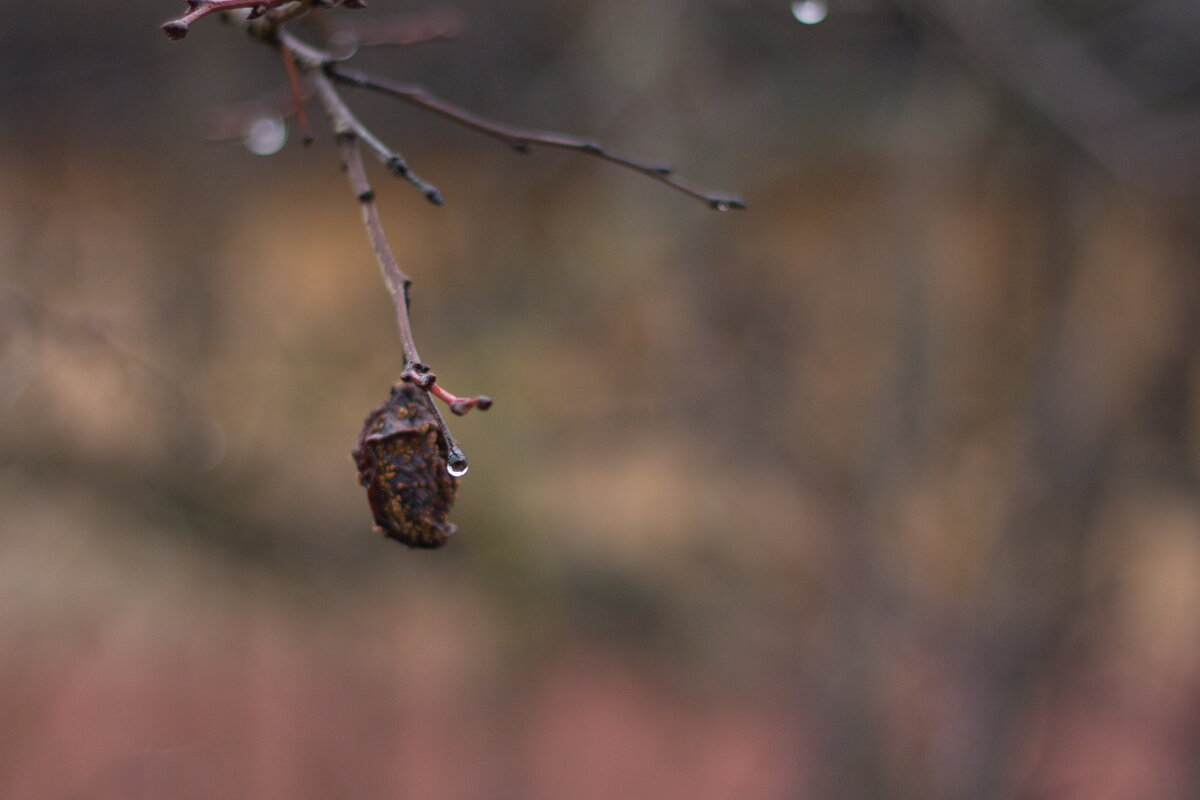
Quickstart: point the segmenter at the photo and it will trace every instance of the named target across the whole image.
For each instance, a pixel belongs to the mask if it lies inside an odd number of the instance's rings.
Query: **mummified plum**
[[[360,482],[365,487],[376,525],[383,535],[415,548],[437,548],[443,546],[458,528],[447,520],[459,482],[447,469],[448,446],[440,426],[429,408],[426,392],[409,383],[401,382],[392,387],[388,401],[373,410],[366,419],[352,455],[358,467]]]

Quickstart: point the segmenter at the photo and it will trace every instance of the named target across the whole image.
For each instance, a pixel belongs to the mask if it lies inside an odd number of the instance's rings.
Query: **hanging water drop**
[[[272,155],[282,149],[287,139],[287,127],[283,120],[275,116],[264,116],[256,119],[247,127],[243,141],[248,150],[257,155]]]
[[[718,201],[713,203],[712,207],[716,210],[720,212],[724,212],[730,210],[730,203],[723,201]]]
[[[466,456],[455,443],[450,449],[447,459],[447,471],[451,476],[456,478],[461,477],[467,473],[468,469],[468,464]]]
[[[815,25],[825,20],[828,14],[828,3],[824,0],[797,0],[790,5],[792,13],[796,20],[807,25]]]

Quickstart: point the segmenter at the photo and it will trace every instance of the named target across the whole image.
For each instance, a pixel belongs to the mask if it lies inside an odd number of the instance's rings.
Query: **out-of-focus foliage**
[[[1200,451],[1199,11],[1194,1],[832,0],[824,22],[802,25],[785,1],[462,2],[467,28],[456,42],[364,53],[365,64],[501,120],[595,136],[623,150],[670,161],[698,183],[745,192],[751,211],[720,215],[639,176],[563,153],[520,155],[408,108],[356,95],[363,117],[447,195],[443,210],[377,175],[385,224],[413,285],[415,328],[423,353],[453,389],[492,394],[496,408],[454,422],[472,464],[453,516],[461,531],[443,552],[411,552],[377,536],[349,455],[356,431],[401,368],[390,308],[327,134],[266,159],[206,136],[283,85],[277,57],[211,19],[174,45],[156,27],[183,3],[43,1],[6,6],[0,37],[0,790],[4,798],[276,797],[531,798],[1188,798],[1199,792],[1200,702]],[[417,6],[376,0],[368,14],[386,15]]]

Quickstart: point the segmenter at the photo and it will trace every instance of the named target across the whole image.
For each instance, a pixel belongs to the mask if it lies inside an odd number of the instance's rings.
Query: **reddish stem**
[[[492,399],[486,395],[471,397],[464,397],[455,395],[435,383],[429,387],[429,392],[436,396],[448,405],[453,414],[460,416],[464,415],[474,408],[484,411],[491,407]]]
[[[301,136],[302,142],[306,145],[312,142],[313,138],[306,114],[305,101],[300,79],[293,54],[286,44],[281,43],[279,49],[294,99],[297,118],[297,123]]]
[[[436,376],[426,364],[410,361],[405,367],[401,374],[401,380],[411,383],[440,399],[447,404],[453,414],[463,416],[474,408],[484,411],[490,408],[493,402],[488,395],[470,396],[458,396],[448,391],[438,384]]]

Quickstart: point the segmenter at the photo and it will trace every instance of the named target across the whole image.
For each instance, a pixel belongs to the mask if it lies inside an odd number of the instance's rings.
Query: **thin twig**
[[[631,169],[701,201],[717,211],[746,208],[744,200],[738,195],[710,191],[677,176],[671,166],[647,161],[613,151],[591,139],[512,126],[491,120],[440,98],[418,86],[404,84],[344,67],[331,53],[312,46],[280,27],[281,23],[293,15],[281,14],[276,18],[268,17],[266,26],[248,25],[249,32],[263,42],[287,48],[300,66],[310,72],[323,72],[339,82],[396,97],[466,127],[502,141],[520,152],[529,152],[534,145],[576,151]],[[441,205],[441,194],[436,188],[413,174],[400,153],[389,148],[355,118],[339,97],[337,101],[344,111],[343,117],[354,121],[356,133],[393,172],[415,184],[431,202]],[[245,0],[188,0],[193,9],[186,15],[163,26],[171,38],[182,38],[193,21],[214,11],[252,7],[255,12],[283,5],[287,0],[265,0],[256,4]],[[360,7],[358,0],[325,0],[324,4],[338,4],[348,7]],[[296,10],[306,8],[308,3],[297,0]]]
[[[471,129],[500,140],[522,153],[527,153],[535,145],[581,152],[628,168],[666,184],[719,210],[745,209],[745,202],[736,195],[708,191],[675,175],[673,167],[645,161],[609,150],[593,140],[561,134],[520,128],[490,120],[438,97],[421,87],[403,84],[348,68],[335,63],[325,65],[325,71],[336,80],[349,85],[382,93],[405,101]]]
[[[361,156],[361,127],[341,102],[329,81],[324,75],[317,73],[312,77],[317,93],[332,121],[340,152],[350,183],[359,202],[365,226],[387,287],[393,298],[406,363],[419,364],[421,360],[414,341],[408,314],[408,291],[412,281],[400,267],[386,238],[375,202],[375,194],[368,180]]]
[[[674,168],[611,151],[593,140],[556,133],[519,128],[490,120],[438,97],[419,86],[403,84],[348,68],[330,54],[303,41],[281,29],[277,35],[293,52],[299,63],[309,70],[320,70],[341,83],[382,93],[405,101],[471,129],[502,141],[522,153],[527,153],[534,145],[577,151],[631,169],[668,185],[720,211],[747,208],[741,196],[707,190],[675,175]]]
[[[486,410],[491,407],[493,401],[488,395],[482,395],[471,397],[455,395],[434,382],[428,390],[448,405],[454,415],[462,416],[475,408]]]
[[[314,84],[330,118],[335,121],[335,128],[339,126],[354,133],[386,166],[392,173],[407,180],[419,189],[428,201],[439,206],[444,203],[440,190],[411,171],[402,155],[385,144],[364,125],[357,118],[350,110],[326,76],[319,71],[313,73]],[[291,36],[288,41],[284,41],[283,45],[291,50],[290,40]]]

